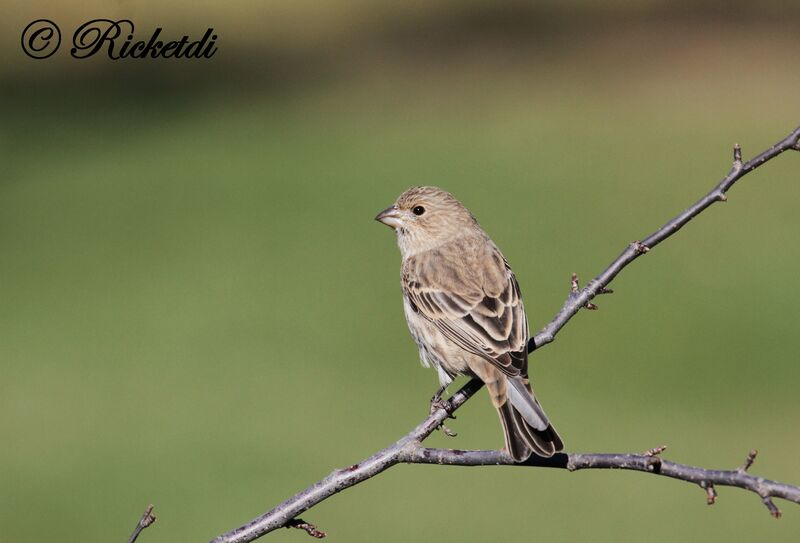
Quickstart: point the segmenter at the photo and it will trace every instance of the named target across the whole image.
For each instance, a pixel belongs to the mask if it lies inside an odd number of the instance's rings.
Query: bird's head
[[[449,193],[437,187],[422,186],[410,188],[400,195],[394,204],[377,215],[376,220],[394,229],[397,235],[400,248],[404,257],[435,248],[451,239],[476,228],[478,223],[472,214],[456,199]]]

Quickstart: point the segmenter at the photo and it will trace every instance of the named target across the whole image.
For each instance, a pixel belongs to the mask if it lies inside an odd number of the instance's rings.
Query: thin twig
[[[484,386],[482,381],[474,379],[468,382],[448,400],[442,403],[443,407],[435,410],[411,432],[387,448],[354,465],[334,471],[325,478],[248,523],[215,539],[214,543],[240,543],[249,542],[267,533],[285,526],[308,509],[335,494],[377,475],[400,462],[400,452],[408,447],[415,447],[432,433],[455,411]]]
[[[758,453],[758,452],[755,448],[749,452],[743,465],[739,469],[739,471],[744,472],[750,469]]]
[[[735,486],[758,494],[772,515],[777,518],[781,513],[772,501],[773,497],[800,503],[800,487],[760,478],[749,474],[746,469],[724,470],[710,470],[671,462],[660,458],[661,448],[653,449],[644,454],[615,454],[559,453],[550,458],[533,457],[517,465],[505,451],[465,451],[425,448],[420,444],[484,385],[480,380],[472,379],[409,433],[387,448],[352,466],[338,470],[246,524],[214,539],[212,543],[246,543],[277,529],[302,523],[297,517],[312,507],[333,495],[373,477],[399,463],[438,464],[465,466],[511,465],[558,468],[574,471],[586,469],[622,469],[640,471],[694,483],[706,489],[708,503],[716,500],[715,486]],[[581,290],[576,275],[573,279],[570,294],[556,317],[529,342],[529,351],[552,342],[556,335],[581,308],[587,307],[595,296],[608,291],[607,286],[627,265],[672,235],[713,203],[726,200],[725,194],[738,179],[788,149],[800,150],[800,126],[787,137],[749,161],[742,163],[739,145],[734,148],[734,160],[730,173],[706,195],[644,240],[631,243],[606,269]]]
[[[156,517],[152,514],[153,508],[152,504],[146,508],[144,513],[140,519],[137,523],[131,535],[128,540],[128,543],[134,543],[140,534],[143,530],[151,525],[156,521]]]
[[[739,487],[758,494],[774,516],[781,514],[770,499],[774,497],[800,503],[800,487],[758,477],[740,469],[728,470],[712,470],[680,464],[661,459],[657,454],[643,454],[559,453],[548,459],[533,455],[523,463],[517,463],[503,450],[476,450],[466,451],[423,447],[420,442],[435,430],[437,424],[447,418],[446,410],[442,409],[433,414],[410,433],[389,447],[354,465],[334,471],[325,478],[304,490],[247,524],[215,539],[212,543],[246,543],[284,526],[292,525],[297,516],[331,496],[375,476],[398,463],[461,466],[521,466],[565,469],[569,471],[592,469],[620,469],[638,471],[664,476],[697,484],[707,489],[710,501],[712,492],[716,499],[716,491],[708,489],[714,485]],[[448,401],[447,411],[455,411],[482,387],[483,383],[472,379]]]
[[[731,170],[712,190],[691,206],[644,239],[632,243],[602,272],[577,293],[571,291],[562,308],[551,322],[546,325],[538,334],[529,340],[528,352],[552,342],[557,334],[564,326],[581,308],[588,307],[592,299],[602,292],[623,269],[640,256],[646,253],[671,236],[715,202],[727,200],[726,193],[740,178],[787,150],[800,150],[800,126],[785,138],[768,149],[746,162],[742,164],[741,149],[737,144],[734,148],[734,158]]]
[[[800,503],[800,487],[765,479],[748,473],[739,469],[727,470],[712,470],[676,463],[661,459],[656,470],[653,466],[652,459],[657,457],[640,454],[560,453],[546,459],[535,456],[530,457],[527,461],[517,464],[506,452],[494,450],[480,451],[464,451],[427,448],[420,446],[403,450],[400,456],[402,462],[467,466],[516,465],[565,469],[571,471],[590,469],[619,469],[639,471],[695,483],[704,488],[716,486],[729,486],[738,487],[756,493],[762,500],[774,497]]]

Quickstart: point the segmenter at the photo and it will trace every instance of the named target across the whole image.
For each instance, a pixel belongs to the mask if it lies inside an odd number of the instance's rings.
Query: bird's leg
[[[444,385],[439,388],[430,400],[430,415],[441,409],[447,411],[447,418],[455,419],[456,417],[448,412],[448,402],[442,399],[442,394],[445,392],[447,385]],[[450,437],[454,437],[458,434],[451,430],[443,423],[437,429],[441,429],[446,436]]]
[[[431,398],[430,403],[430,414],[433,414],[436,410],[441,409],[447,410],[447,402],[441,398],[446,389],[446,385],[444,385],[439,387],[435,393]]]

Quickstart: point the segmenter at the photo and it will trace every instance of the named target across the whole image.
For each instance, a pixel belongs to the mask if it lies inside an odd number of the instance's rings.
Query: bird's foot
[[[433,414],[440,409],[446,411],[448,414],[448,418],[456,419],[456,417],[449,413],[449,402],[441,397],[446,390],[446,384],[445,386],[441,386],[431,398],[430,403],[430,409],[429,414]]]
[[[441,386],[430,400],[430,415],[433,415],[436,411],[443,410],[447,413],[447,418],[455,419],[457,418],[448,411],[449,405],[447,401],[442,398],[442,394],[446,391],[446,386]],[[449,437],[453,437],[457,436],[457,433],[448,428],[443,422],[437,429],[441,429],[443,433]]]
[[[443,392],[445,391],[445,387],[440,387],[436,392],[430,399],[430,414],[432,414],[436,411],[440,409],[447,410],[447,402],[442,397]]]

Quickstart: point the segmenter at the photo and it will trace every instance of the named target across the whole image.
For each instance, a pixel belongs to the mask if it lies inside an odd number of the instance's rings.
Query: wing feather
[[[487,253],[480,256],[477,266],[482,273],[470,273],[471,266],[457,258],[433,258],[429,255],[412,256],[404,263],[402,279],[404,294],[422,317],[435,325],[445,336],[466,351],[482,357],[508,375],[527,375],[527,352],[528,326],[517,280],[497,248],[489,241]]]

